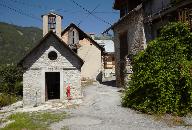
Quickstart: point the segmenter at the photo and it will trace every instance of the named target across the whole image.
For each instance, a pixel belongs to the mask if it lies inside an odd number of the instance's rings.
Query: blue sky
[[[9,23],[21,26],[30,26],[42,28],[41,14],[47,14],[50,10],[54,10],[58,13],[63,16],[62,26],[62,30],[72,22],[76,24],[80,22],[82,23],[78,26],[86,32],[94,33],[99,34],[103,31],[111,25],[109,25],[99,20],[91,15],[88,16],[88,13],[73,3],[72,0],[0,0],[0,21]],[[119,16],[118,11],[113,10],[112,8],[114,0],[74,0],[78,3],[84,7],[91,12],[93,9],[94,11],[94,15],[112,24],[116,21],[118,20]]]

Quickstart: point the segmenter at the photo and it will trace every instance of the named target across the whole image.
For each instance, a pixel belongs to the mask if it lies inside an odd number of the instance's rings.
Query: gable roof
[[[94,40],[87,34],[78,27],[73,23],[72,22],[69,26],[62,31],[61,36],[67,32],[71,27],[75,28],[80,34],[82,34],[83,37],[87,38],[97,47],[103,52],[104,50],[104,48],[102,47]]]
[[[67,44],[56,35],[53,31],[49,31],[40,41],[30,52],[26,54],[24,58],[18,63],[18,65],[22,65],[23,61],[35,50],[42,44],[43,44],[46,39],[52,35],[66,48],[81,62],[81,67],[84,63],[84,61],[72,50],[71,49]]]

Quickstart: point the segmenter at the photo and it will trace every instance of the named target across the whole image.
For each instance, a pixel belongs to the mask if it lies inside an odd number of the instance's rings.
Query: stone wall
[[[81,69],[82,70],[81,72],[82,78],[87,78],[97,80],[101,80],[102,76],[101,71],[102,67],[101,54],[101,50],[97,47],[90,41],[88,39],[84,38],[84,39],[79,41],[79,43],[81,47],[79,48],[77,52],[80,57],[85,61],[84,64]]]
[[[67,44],[69,44],[69,40],[68,39],[69,35],[68,32],[64,33],[62,36],[62,40]]]
[[[80,82],[81,76],[81,64],[79,60],[66,48],[52,35],[48,38],[25,59],[23,63],[23,67],[26,69],[23,75],[23,97],[24,105],[27,106],[33,106],[36,104],[40,104],[45,102],[45,72],[60,72],[60,100],[63,101],[66,99],[66,90],[65,88],[68,84],[69,83],[71,87],[71,95],[73,99],[81,98],[82,97],[81,86],[81,80]],[[51,50],[56,52],[58,56],[56,60],[51,60],[48,58],[48,54]]]
[[[129,65],[129,63],[126,63],[126,58],[124,59],[120,58],[120,54],[121,50],[120,49],[120,45],[123,43],[120,43],[120,35],[126,32],[127,34],[127,45],[128,43],[127,57],[134,55],[139,51],[144,50],[142,49],[146,48],[146,42],[144,30],[143,19],[143,10],[141,6],[142,5],[140,5],[132,11],[126,16],[122,19],[113,27],[114,35],[115,54],[116,72],[116,83],[118,87],[122,87],[125,85],[125,81],[127,78],[127,72],[131,71],[130,70],[126,70],[126,68],[132,68],[130,67],[125,67],[127,66],[122,67],[122,64],[127,65]],[[125,76],[124,74],[125,72]]]

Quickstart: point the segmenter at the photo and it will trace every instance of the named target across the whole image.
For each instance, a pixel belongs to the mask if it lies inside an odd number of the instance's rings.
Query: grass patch
[[[47,130],[49,125],[52,123],[57,122],[65,118],[66,117],[66,113],[62,113],[46,112],[34,112],[30,113],[17,113],[9,116],[8,119],[10,120],[14,120],[16,121],[10,124],[1,130],[11,130],[9,129],[20,130],[24,129],[31,130],[36,130],[34,129],[43,130]]]
[[[0,112],[0,115],[5,113],[7,112]]]
[[[1,93],[0,96],[0,107],[3,107],[14,103],[20,100],[21,98],[15,95],[8,94],[4,93]]]

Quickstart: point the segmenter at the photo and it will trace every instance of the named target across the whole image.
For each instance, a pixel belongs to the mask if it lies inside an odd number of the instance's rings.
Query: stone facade
[[[23,59],[22,64],[22,65],[25,70],[24,74],[23,75],[23,100],[24,106],[32,106],[41,104],[45,102],[46,101],[45,96],[45,73],[48,72],[59,72],[60,74],[60,101],[65,101],[67,98],[66,91],[66,87],[69,83],[70,84],[71,90],[71,95],[72,99],[77,99],[82,98],[81,85],[81,70],[82,62],[78,56],[75,56],[70,48],[67,48],[67,45],[64,46],[65,43],[61,42],[57,36],[53,33],[50,32],[46,37],[45,35],[43,42],[40,44],[34,49]],[[55,60],[50,60],[48,57],[48,53],[50,52],[53,51],[57,53],[57,59]]]
[[[190,17],[192,13],[191,9],[192,5],[192,1],[190,0],[177,1],[169,0],[115,0],[113,8],[120,11],[120,17],[119,21],[106,30],[104,33],[108,32],[112,28],[114,32],[115,52],[116,65],[116,69],[117,87],[121,87],[125,86],[125,81],[127,77],[129,78],[132,72],[131,61],[132,57],[139,51],[145,49],[147,46],[146,42],[148,42],[159,36],[161,27],[172,21],[178,21],[188,23],[192,31],[192,18]]]
[[[100,80],[102,79],[102,73],[101,75],[102,69],[102,52],[101,48],[98,47],[93,39],[91,41],[91,37],[89,37],[81,30],[74,25],[72,24],[68,26],[68,27],[62,34],[62,40],[68,44],[70,46],[74,44],[77,46],[77,55],[83,59],[84,63],[81,69],[81,76],[83,79],[87,79]],[[71,33],[74,32],[74,34]]]
[[[113,29],[114,33],[115,57],[115,63],[116,70],[115,68],[116,74],[116,85],[119,87],[124,87],[126,79],[127,79],[128,75],[128,74],[132,72],[130,69],[131,69],[129,61],[130,58],[131,60],[132,55],[134,55],[139,51],[144,50],[142,49],[146,48],[146,42],[144,29],[143,18],[143,10],[141,5],[139,6],[133,10],[123,18],[114,25],[112,29]]]

